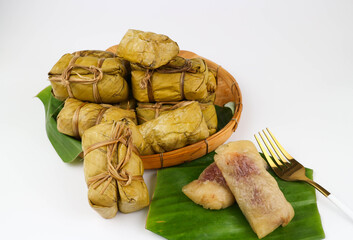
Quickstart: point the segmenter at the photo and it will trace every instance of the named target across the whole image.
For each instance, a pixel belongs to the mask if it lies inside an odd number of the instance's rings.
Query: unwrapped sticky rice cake
[[[241,210],[245,216],[253,230],[259,238],[263,238],[281,225],[286,226],[294,216],[294,211],[291,205],[280,190],[276,181],[267,171],[264,166],[264,161],[251,141],[237,141],[222,145],[215,150],[216,154],[214,157],[215,162],[219,168],[228,186],[232,192]]]

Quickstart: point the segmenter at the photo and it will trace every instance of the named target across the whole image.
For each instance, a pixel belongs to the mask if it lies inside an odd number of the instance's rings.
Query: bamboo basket
[[[231,120],[224,128],[202,141],[171,151],[163,153],[150,155],[141,156],[145,169],[155,169],[177,165],[186,162],[194,160],[201,157],[214,150],[228,139],[237,128],[240,118],[242,110],[242,97],[240,89],[234,77],[222,67],[215,63],[202,57],[201,58],[205,60],[209,68],[217,69],[217,86],[215,102],[216,105],[222,106],[226,103],[231,101],[235,102],[235,106],[236,106],[234,114]],[[179,55],[186,58],[190,58],[201,57],[190,51],[181,50]],[[106,50],[111,52],[116,53],[117,45],[114,45]]]

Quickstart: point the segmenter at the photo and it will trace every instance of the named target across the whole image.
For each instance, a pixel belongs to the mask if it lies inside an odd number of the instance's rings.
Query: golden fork
[[[272,158],[268,153],[258,137],[259,136],[254,135],[268,163],[273,170],[277,176],[286,181],[303,181],[313,186],[314,187],[330,200],[339,208],[350,217],[353,221],[353,211],[340,201],[328,191],[318,184],[305,176],[305,167],[297,161],[284,149],[271,132],[267,127],[266,129],[267,131],[263,130],[264,135],[259,131],[259,135],[268,150],[272,156]],[[270,144],[269,146],[268,141]]]

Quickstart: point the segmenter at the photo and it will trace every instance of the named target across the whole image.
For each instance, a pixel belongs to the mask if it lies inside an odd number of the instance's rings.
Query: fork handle
[[[326,197],[328,197],[330,194],[330,192],[328,191],[320,185],[312,180],[306,177],[305,177],[304,181],[305,181],[314,187],[319,191]]]
[[[332,194],[320,185],[312,180],[308,178],[306,178],[305,181],[314,187],[319,191],[326,197],[335,205],[340,209],[353,221],[353,212],[347,205],[343,203]]]
[[[326,197],[339,208],[353,221],[353,212],[347,205],[342,202],[332,194],[330,194],[330,195]]]

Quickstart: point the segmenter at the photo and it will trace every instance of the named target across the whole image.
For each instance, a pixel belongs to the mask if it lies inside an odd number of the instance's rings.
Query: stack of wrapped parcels
[[[176,42],[164,35],[134,30],[128,30],[118,46],[116,53],[101,51],[80,51],[62,56],[49,73],[53,95],[58,99],[66,102],[57,117],[57,127],[60,132],[81,140],[84,157],[84,172],[88,190],[89,205],[105,218],[113,218],[119,210],[124,213],[136,211],[149,205],[149,194],[143,178],[144,169],[140,156],[166,152],[200,141],[215,133],[217,128],[217,117],[214,104],[216,85],[216,71],[209,69],[204,60],[200,58],[186,59],[179,56],[179,48]]]

